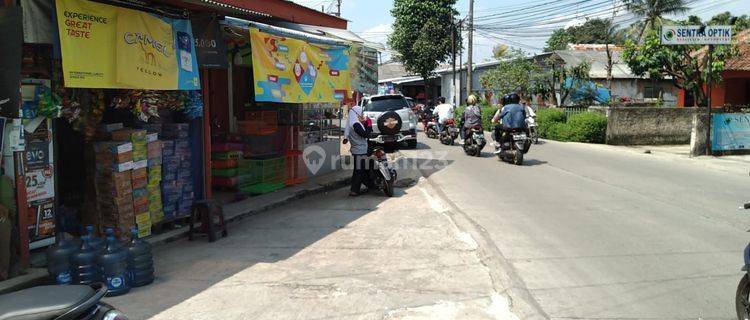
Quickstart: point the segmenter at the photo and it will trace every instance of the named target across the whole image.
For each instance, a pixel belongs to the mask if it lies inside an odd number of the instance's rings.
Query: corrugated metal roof
[[[556,56],[563,60],[568,67],[577,66],[587,60],[591,65],[590,78],[599,79],[607,78],[607,55],[605,51],[586,51],[564,50],[554,51]],[[634,75],[628,66],[622,60],[620,56],[620,52],[614,51],[612,55],[613,64],[612,69],[612,77],[615,79],[632,79],[643,78]]]

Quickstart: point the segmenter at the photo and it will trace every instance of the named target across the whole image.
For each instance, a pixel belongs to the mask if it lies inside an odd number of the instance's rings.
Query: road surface
[[[745,230],[750,224],[749,216],[736,208],[750,198],[750,178],[744,168],[722,168],[687,159],[664,158],[611,147],[548,142],[532,147],[524,166],[515,166],[498,161],[486,147],[482,158],[466,157],[459,146],[445,146],[422,135],[419,150],[402,151],[407,156],[424,159],[435,157],[446,159],[444,168],[422,170],[440,195],[472,223],[490,255],[502,262],[499,271],[507,275],[506,283],[517,296],[527,296],[525,303],[545,317],[561,319],[730,319],[734,317],[734,296],[737,283],[741,275],[742,251],[748,240]]]

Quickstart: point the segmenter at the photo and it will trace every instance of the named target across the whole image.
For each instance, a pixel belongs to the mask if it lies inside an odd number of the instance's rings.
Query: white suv
[[[405,97],[400,94],[391,94],[387,95],[376,95],[364,98],[362,103],[364,115],[373,120],[373,132],[370,141],[381,144],[406,144],[407,147],[413,149],[417,147],[417,125],[418,121],[417,117],[410,107]]]

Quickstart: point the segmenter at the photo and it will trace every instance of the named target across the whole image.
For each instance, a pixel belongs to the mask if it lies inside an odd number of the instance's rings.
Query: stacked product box
[[[126,235],[134,224],[134,207],[132,181],[133,157],[133,147],[131,142],[123,141],[116,142],[108,141],[104,142],[97,142],[94,146],[96,162],[95,186],[97,194],[97,205],[99,213],[100,228],[112,228],[118,231],[118,235]]]
[[[147,135],[147,152],[148,184],[147,188],[148,192],[148,209],[151,219],[151,224],[156,224],[164,219],[161,182],[162,180],[162,141],[158,140],[158,136],[157,133],[152,133]]]
[[[140,130],[126,129],[112,132],[112,139],[118,141],[130,141],[133,149],[132,152],[133,164],[131,178],[133,205],[133,209],[135,217],[135,221],[141,237],[150,235],[151,227],[151,218],[149,210],[148,173],[147,144],[146,130]]]
[[[194,199],[191,154],[189,135],[189,125],[185,123],[175,123],[171,124],[163,124],[162,129],[162,137],[165,139],[170,139],[171,150],[167,150],[168,146],[166,143],[162,150],[163,154],[163,171],[162,196],[164,204],[164,212],[166,217],[169,210],[174,216],[181,217],[190,215]]]
[[[162,140],[162,191],[163,212],[164,218],[171,218],[175,216],[177,212],[177,207],[180,195],[175,189],[177,177],[177,173],[179,169],[180,161],[174,154],[174,140]]]
[[[237,143],[214,143],[212,146],[211,165],[212,179],[212,186],[217,187],[233,189],[237,188],[239,181],[239,170],[238,159],[242,157],[243,144]]]

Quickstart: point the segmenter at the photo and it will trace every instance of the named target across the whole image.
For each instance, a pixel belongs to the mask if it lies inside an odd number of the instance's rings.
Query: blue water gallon
[[[89,224],[86,228],[87,233],[89,240],[89,245],[97,250],[103,250],[106,246],[105,239],[98,236],[96,234],[94,230],[94,226]]]
[[[97,263],[97,259],[101,251],[98,249],[91,246],[91,241],[89,236],[85,235],[81,238],[82,242],[79,250],[72,255],[73,275],[73,281],[77,284],[83,284],[87,285],[93,283],[102,281],[99,267]]]
[[[115,296],[127,293],[130,289],[127,268],[127,263],[128,251],[119,243],[117,239],[113,236],[107,236],[106,241],[107,246],[105,250],[101,252],[97,259],[97,263],[101,271],[102,279],[106,284],[108,288],[107,296]]]
[[[131,230],[131,241],[128,245],[128,271],[131,278],[131,283],[133,287],[143,286],[152,283],[154,280],[154,272],[153,257],[150,244],[143,240],[138,238],[138,231],[134,226]]]
[[[63,236],[57,244],[48,248],[46,252],[47,266],[47,270],[50,276],[54,279],[56,284],[70,284],[73,282],[72,273],[73,268],[71,262],[71,258],[78,248],[74,241],[67,239]]]

